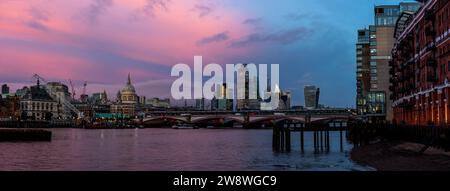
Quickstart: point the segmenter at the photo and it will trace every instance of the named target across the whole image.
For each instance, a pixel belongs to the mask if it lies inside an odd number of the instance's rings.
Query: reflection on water
[[[356,164],[349,159],[350,144],[344,143],[344,152],[340,152],[339,133],[331,133],[330,143],[331,147],[329,153],[313,154],[312,133],[305,133],[305,154],[300,153],[299,133],[292,133],[292,153],[273,153],[272,148],[272,130],[229,130],[209,129],[187,130],[161,129],[126,129],[104,130],[64,129],[52,129],[53,133],[53,142],[13,143],[0,142],[0,170],[168,170],[172,171],[179,170],[300,170],[367,170],[369,169]]]

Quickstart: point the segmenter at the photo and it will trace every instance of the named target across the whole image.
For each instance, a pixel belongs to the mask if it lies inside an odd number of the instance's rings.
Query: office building
[[[305,107],[307,109],[317,109],[319,104],[320,90],[319,88],[316,88],[316,86],[308,85],[304,87],[304,91]]]

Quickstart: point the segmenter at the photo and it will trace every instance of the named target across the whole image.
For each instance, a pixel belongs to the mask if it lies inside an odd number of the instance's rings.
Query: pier
[[[313,141],[314,153],[329,152],[330,150],[330,131],[339,131],[340,150],[343,151],[344,133],[345,131],[346,135],[350,127],[348,121],[336,121],[330,122],[326,124],[311,124],[309,119],[305,119],[306,123],[302,124],[303,125],[287,124],[273,127],[273,135],[272,142],[273,150],[277,152],[291,152],[291,141],[293,132],[299,132],[300,148],[301,152],[305,152],[305,132],[312,132],[313,136]]]
[[[0,129],[0,142],[5,141],[51,141],[52,137],[52,131],[33,129],[21,129],[13,128],[11,129]]]

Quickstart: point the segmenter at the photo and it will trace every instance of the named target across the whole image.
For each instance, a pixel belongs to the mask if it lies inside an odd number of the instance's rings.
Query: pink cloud
[[[226,31],[229,38],[238,38],[252,30],[241,24],[245,16],[226,8],[217,7],[207,16],[200,17],[191,9],[197,5],[198,1],[169,1],[164,7],[157,4],[150,10],[153,14],[142,14],[148,6],[147,0],[116,0],[110,3],[97,5],[92,0],[68,1],[51,1],[31,0],[26,3],[17,1],[7,1],[0,4],[0,42],[5,41],[9,43],[0,43],[0,63],[3,68],[0,72],[2,80],[20,83],[26,81],[34,72],[50,79],[63,81],[69,79],[76,81],[91,81],[105,86],[109,84],[115,86],[125,79],[128,72],[132,73],[136,82],[156,81],[169,79],[170,67],[180,62],[192,64],[194,55],[203,55],[205,60],[225,65],[229,59],[247,55],[255,51],[249,48],[245,49],[232,49],[228,48],[230,42],[226,40],[215,43],[209,43],[203,46],[197,46],[198,40]],[[107,5],[95,14],[95,22],[86,22],[87,11],[102,5]]]

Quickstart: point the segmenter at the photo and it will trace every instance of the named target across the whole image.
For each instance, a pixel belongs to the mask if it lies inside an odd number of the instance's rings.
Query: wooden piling
[[[282,127],[280,127],[280,135],[279,133],[280,139],[281,151],[284,151],[285,147],[285,139],[284,128]]]
[[[330,132],[328,128],[326,131],[326,145],[327,151],[330,151]]]
[[[320,150],[323,151],[324,149],[324,148],[323,145],[324,147],[323,142],[323,129],[321,126],[320,131]]]
[[[285,138],[286,142],[285,145],[286,149],[284,149],[288,152],[292,151],[291,150],[291,132],[288,126],[285,130]]]
[[[343,130],[341,126],[340,131],[340,150],[343,151]]]
[[[272,143],[273,149],[274,151],[278,151],[279,149],[279,140],[278,129],[275,125],[273,128],[273,136]]]
[[[314,141],[313,139],[314,143],[314,151],[317,152],[317,131],[314,127],[313,134],[314,139],[313,137]]]
[[[302,126],[300,130],[300,141],[301,151],[304,152],[304,126]]]

